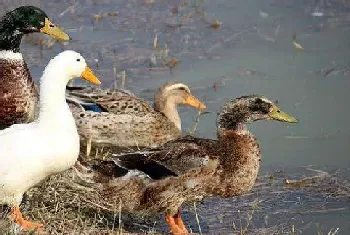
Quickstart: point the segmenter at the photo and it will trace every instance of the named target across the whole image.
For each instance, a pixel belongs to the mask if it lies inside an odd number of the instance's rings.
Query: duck
[[[188,86],[180,82],[168,81],[155,91],[153,108],[146,102],[127,91],[119,90],[112,92],[107,92],[91,95],[86,95],[82,92],[70,92],[68,100],[73,104],[72,111],[75,118],[79,133],[83,142],[100,146],[107,146],[120,147],[121,149],[130,148],[135,148],[156,147],[168,141],[178,138],[182,135],[181,126],[181,120],[177,110],[178,104],[183,104],[203,110],[207,107],[199,99],[192,95]],[[73,102],[75,97],[78,100],[84,98],[84,102]],[[78,103],[80,108],[76,107]]]
[[[25,192],[32,187],[51,175],[68,169],[73,166],[79,155],[79,136],[76,128],[75,121],[65,100],[65,89],[67,82],[76,77],[80,77],[95,84],[101,84],[98,79],[87,65],[84,59],[79,53],[67,50],[59,54],[49,62],[44,71],[40,81],[40,106],[38,119],[31,123],[15,124],[5,129],[0,131],[0,204],[5,204],[11,208],[9,218],[21,226],[23,230],[42,229],[42,224],[29,221],[23,218],[19,205]]]
[[[109,209],[117,202],[121,202],[124,211],[143,214],[165,213],[165,219],[170,228],[172,234],[189,234],[181,217],[180,209],[183,203],[191,202],[214,196],[226,198],[241,195],[249,191],[253,186],[256,180],[260,166],[261,156],[260,147],[257,139],[247,128],[247,124],[260,120],[272,120],[289,123],[298,123],[297,119],[281,110],[278,106],[264,96],[258,95],[248,95],[231,100],[223,105],[217,117],[217,140],[187,136],[171,141],[157,148],[127,153],[114,154],[108,160],[88,163],[80,163],[75,167],[77,174],[84,184],[91,186],[96,191],[93,195],[100,195],[101,199],[96,199]]]
[[[45,12],[38,8],[33,6],[22,6],[6,13],[0,20],[0,104],[0,128],[2,129],[16,123],[25,123],[32,122],[35,118],[38,102],[38,92],[31,77],[30,72],[20,50],[20,45],[23,35],[37,32],[49,35],[56,39],[66,41],[70,40],[70,37],[61,29],[52,22]]]

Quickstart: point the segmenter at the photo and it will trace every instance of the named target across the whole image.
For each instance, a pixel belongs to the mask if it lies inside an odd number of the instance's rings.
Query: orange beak
[[[85,70],[82,72],[81,77],[82,78],[85,80],[98,85],[102,83],[99,80],[94,74],[91,69],[87,66],[86,66]]]
[[[205,105],[198,99],[194,96],[190,94],[189,93],[184,102],[184,104],[203,110],[206,109],[206,105]]]

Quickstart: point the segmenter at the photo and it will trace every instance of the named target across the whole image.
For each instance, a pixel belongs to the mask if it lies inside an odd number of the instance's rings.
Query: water
[[[220,107],[225,101],[242,95],[256,93],[264,95],[272,100],[277,100],[280,107],[300,120],[299,124],[293,125],[263,121],[252,124],[249,129],[260,139],[263,157],[261,176],[278,169],[287,169],[288,175],[303,175],[300,166],[311,165],[316,169],[325,169],[334,173],[337,169],[345,179],[349,179],[350,128],[348,126],[348,108],[350,80],[346,69],[349,64],[348,40],[350,35],[350,14],[345,1],[344,5],[340,5],[340,1],[292,1],[260,0],[176,1],[156,1],[148,5],[141,1],[82,0],[57,2],[52,0],[4,1],[4,11],[20,4],[31,4],[38,5],[72,36],[73,41],[68,44],[55,44],[51,49],[44,46],[41,57],[37,46],[30,42],[22,42],[23,53],[35,79],[39,78],[44,67],[50,58],[63,49],[72,49],[81,51],[106,87],[112,86],[114,82],[113,65],[119,72],[126,69],[127,75],[126,87],[147,100],[151,100],[154,89],[170,79],[182,81],[190,86],[193,93],[207,103],[207,109],[212,113],[202,117],[197,130],[198,137],[216,138],[215,117]],[[284,234],[290,234],[291,224],[295,223],[297,229],[302,228],[303,234],[317,234],[316,224],[323,225],[319,229],[326,234],[330,229],[340,227],[339,234],[347,234],[350,219],[349,200],[347,196],[335,206],[345,210],[320,213],[289,214],[285,212],[284,218],[290,222],[288,229],[284,228]],[[204,231],[215,234],[226,234],[233,231],[231,221],[237,219],[238,206],[236,199],[224,200],[213,199],[198,206],[201,221],[210,227]],[[170,58],[177,58],[181,63],[171,71],[160,66],[149,70],[150,58],[152,54],[153,40],[156,34],[159,40],[158,47],[163,48],[167,43]],[[180,108],[184,131],[192,128],[196,112],[188,108]],[[276,203],[270,210],[265,210],[263,205],[259,213],[269,214],[281,207],[287,210],[290,205]],[[292,43],[292,33],[296,33],[298,41],[306,50],[298,53]],[[212,218],[221,214],[231,214],[225,222],[218,226],[218,221]],[[258,215],[254,220],[254,227],[259,229],[267,225]],[[117,12],[117,16],[101,17],[98,22],[94,21],[96,14],[111,13]],[[220,29],[214,30],[210,26],[216,19],[223,23]],[[310,15],[317,9],[323,12],[323,18]],[[179,14],[173,14],[169,11],[185,2],[178,10]],[[218,215],[205,215],[209,208],[216,211]],[[307,194],[303,191],[305,206],[309,206]],[[35,41],[44,36],[36,35],[28,38]],[[339,66],[327,76],[325,70]],[[191,211],[188,216],[191,224],[195,224]],[[319,194],[320,200],[326,200],[326,194]],[[273,225],[278,225],[281,221],[273,220]],[[296,192],[291,194],[294,199],[298,197]],[[327,204],[323,207],[327,212]]]

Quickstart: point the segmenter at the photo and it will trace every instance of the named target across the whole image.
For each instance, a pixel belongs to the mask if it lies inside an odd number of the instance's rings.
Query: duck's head
[[[157,111],[162,112],[167,109],[171,107],[175,109],[177,105],[182,104],[187,105],[204,110],[206,107],[199,99],[192,95],[190,90],[188,86],[182,83],[178,82],[167,82],[156,91],[154,99],[154,109]]]
[[[297,119],[288,114],[284,112],[271,101],[264,96],[256,95],[251,95],[249,96],[244,96],[235,99],[226,103],[222,108],[218,116],[217,120],[218,128],[221,130],[238,130],[243,127],[247,124],[255,121],[264,119],[273,120],[290,123],[298,123]]]
[[[1,38],[0,49],[5,50],[14,50],[16,53],[19,49],[19,45],[23,35],[31,33],[38,32],[44,33],[53,37],[57,39],[67,41],[71,38],[62,30],[57,26],[51,22],[49,18],[44,11],[36,7],[32,6],[21,6],[11,11],[6,13],[2,18],[0,24],[0,34]]]
[[[61,79],[65,80],[61,82],[64,83],[64,88],[68,82],[74,78],[79,77],[92,83],[97,84],[101,83],[97,77],[96,77],[92,71],[87,65],[84,58],[78,53],[70,50],[67,50],[60,53],[50,61],[45,70],[44,75],[50,74],[51,75],[55,75],[59,74]],[[54,76],[46,76],[50,79],[52,77],[52,79],[58,79]]]

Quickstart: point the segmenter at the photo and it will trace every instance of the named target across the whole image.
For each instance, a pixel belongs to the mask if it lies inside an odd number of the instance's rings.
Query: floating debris
[[[176,5],[176,7],[174,7],[171,9],[171,13],[174,14],[178,14],[179,13],[179,9]]]
[[[269,14],[260,10],[259,13],[259,14],[262,18],[266,18],[269,17]]]
[[[75,8],[78,4],[78,2],[74,3],[76,4],[70,6],[64,10],[64,11],[59,14],[60,17],[63,17],[67,12],[71,12],[69,13],[74,14],[75,12]]]
[[[158,35],[156,32],[153,42],[153,48],[156,49],[158,44]]]
[[[150,57],[150,62],[149,66],[152,67],[156,67],[157,63],[157,59],[155,54],[153,52]]]
[[[126,76],[126,72],[124,69],[121,73],[121,89],[125,89]]]
[[[318,17],[323,17],[324,15],[324,13],[319,11],[318,9],[315,9],[315,11],[311,13],[311,16]]]
[[[179,62],[178,59],[174,58],[171,58],[173,59],[169,59],[166,63],[166,67],[167,66],[171,69],[172,69],[177,66]]]
[[[326,77],[331,76],[338,76],[336,75],[344,76],[348,76],[350,73],[350,66],[348,65],[343,66],[337,65],[333,65],[330,67],[324,68],[320,70],[316,71],[316,74],[320,75],[326,78]]]
[[[328,177],[330,177],[330,174],[327,172],[310,168],[306,168],[317,173],[316,175],[311,177],[307,177],[297,180],[292,180],[285,178],[284,182],[287,187],[294,187],[298,188],[303,187],[309,187],[313,184],[317,183],[319,181]]]
[[[93,21],[94,23],[98,23],[101,19],[108,17],[116,17],[118,16],[118,12],[107,12],[109,13],[104,13],[93,15]]]
[[[218,29],[222,26],[222,22],[221,22],[217,20],[214,20],[216,21],[209,26],[214,29]]]
[[[277,26],[274,33],[275,37],[277,37],[279,33],[280,28],[280,24],[278,25]]]
[[[325,71],[324,73],[324,77],[326,77],[331,74],[339,68],[340,67],[336,66],[331,68],[330,68]]]
[[[278,41],[275,38],[271,37],[270,36],[265,34],[261,32],[257,26],[256,24],[253,28],[255,29],[259,37],[266,41],[273,42],[271,43],[275,43]],[[276,32],[277,29],[277,35],[278,33],[279,27],[278,25],[276,29],[275,31],[275,35],[276,33]]]
[[[295,47],[297,49],[301,51],[302,50],[304,50],[304,48],[297,42],[296,37],[296,33],[294,33],[293,36],[293,44]]]

